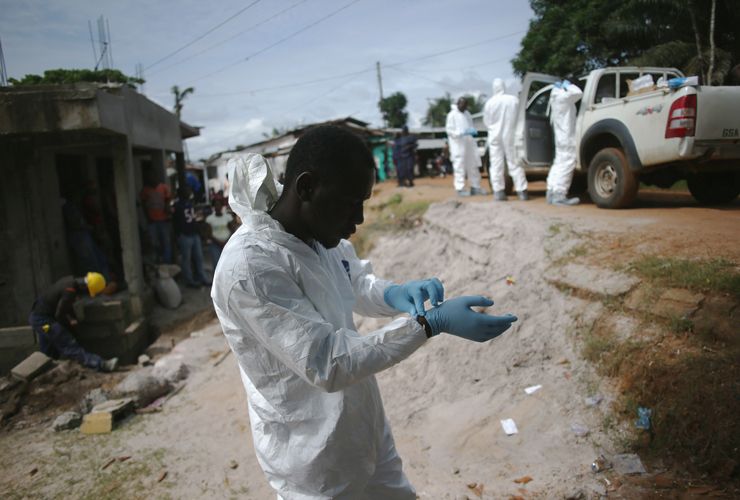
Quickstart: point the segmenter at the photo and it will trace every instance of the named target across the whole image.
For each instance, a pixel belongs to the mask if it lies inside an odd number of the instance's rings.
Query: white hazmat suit
[[[523,169],[516,159],[514,146],[516,115],[518,107],[518,98],[505,93],[505,87],[502,79],[496,78],[492,84],[492,97],[486,102],[483,112],[483,120],[488,129],[488,137],[490,166],[489,173],[494,193],[505,191],[504,165],[505,158],[509,174],[513,178],[515,190],[520,193],[526,191],[528,187],[526,176]]]
[[[315,242],[310,246],[288,232],[266,212],[277,200],[280,189],[263,157],[255,155],[229,161],[229,204],[243,223],[227,243],[217,266],[212,291],[212,299],[225,336],[238,361],[247,396],[254,445],[259,462],[279,499],[292,500],[341,498],[354,499],[415,499],[415,491],[404,475],[373,374],[387,368],[407,357],[427,340],[423,326],[409,317],[396,319],[383,328],[362,337],[356,332],[352,312],[367,316],[393,316],[399,313],[384,302],[383,292],[391,283],[374,277],[369,261],[359,261],[351,244],[345,240],[330,250]]]
[[[475,139],[465,132],[474,127],[473,120],[468,110],[461,112],[454,103],[446,118],[446,131],[449,141],[450,153],[454,174],[454,187],[456,191],[464,191],[466,175],[472,190],[480,190],[481,176],[479,170],[481,163]]]
[[[550,169],[547,179],[547,190],[555,195],[566,197],[571,184],[577,160],[575,131],[577,110],[575,105],[581,98],[583,93],[579,87],[573,84],[569,84],[565,88],[553,87],[550,96],[550,120],[554,131],[555,157]]]

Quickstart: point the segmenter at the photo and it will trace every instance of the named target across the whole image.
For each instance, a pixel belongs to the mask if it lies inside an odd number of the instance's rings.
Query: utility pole
[[[376,63],[376,69],[379,88],[380,101],[378,102],[382,102],[384,98],[383,93],[382,79],[380,63],[378,60]],[[383,118],[384,127],[387,128],[387,123],[381,109],[381,114]]]

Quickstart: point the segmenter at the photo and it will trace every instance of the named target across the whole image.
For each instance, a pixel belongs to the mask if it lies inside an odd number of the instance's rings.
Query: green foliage
[[[175,102],[173,109],[178,118],[180,117],[184,99],[190,94],[194,93],[194,87],[189,87],[181,91],[178,86],[175,85],[170,89],[174,96]]]
[[[405,95],[399,91],[382,99],[379,103],[379,107],[384,119],[390,128],[400,128],[407,124],[408,114],[405,110],[407,103],[407,99]]]
[[[454,102],[450,94],[446,93],[444,96],[430,100],[425,116],[422,120],[423,125],[434,127],[444,127],[446,122],[446,117],[450,110]],[[468,104],[467,110],[472,114],[480,112],[485,104],[485,96],[482,95],[477,98],[471,95],[462,96],[467,100]]]
[[[32,74],[28,74],[19,80],[11,77],[8,81],[14,86],[33,85],[56,84],[69,84],[81,82],[112,83],[120,83],[125,84],[133,88],[138,84],[143,84],[145,80],[125,75],[121,71],[113,69],[90,70],[88,69],[55,69],[44,71],[43,76]]]
[[[512,61],[513,70],[521,76],[529,70],[562,76],[579,75],[599,67],[631,64],[640,65],[673,66],[692,74],[701,74],[708,69],[711,3],[697,0],[572,0],[567,2],[560,0],[529,0],[535,15],[521,43],[521,50]],[[714,38],[716,44],[714,82],[721,82],[732,67],[740,61],[740,31],[736,28],[740,22],[740,2],[717,0]],[[702,51],[697,50],[697,35]]]
[[[445,126],[446,117],[451,108],[452,99],[449,93],[446,93],[445,96],[430,100],[426,114],[422,121],[423,125],[434,127],[441,127]]]

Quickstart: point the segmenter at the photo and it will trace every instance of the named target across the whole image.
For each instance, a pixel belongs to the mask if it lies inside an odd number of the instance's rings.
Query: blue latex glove
[[[465,134],[475,137],[479,134],[478,133],[476,129],[471,127],[472,128],[468,128],[465,132]]]
[[[484,342],[495,338],[505,332],[517,318],[513,315],[499,316],[493,316],[473,311],[470,307],[477,306],[488,307],[495,303],[491,300],[482,296],[464,296],[445,301],[439,306],[427,311],[426,320],[432,331],[432,336],[445,332],[459,337],[478,342]]]
[[[562,84],[562,88],[567,90],[570,85],[572,85],[572,83],[566,79],[567,80],[563,80]]]
[[[408,313],[412,316],[425,316],[424,302],[429,299],[433,306],[439,305],[444,299],[444,288],[440,280],[436,278],[410,281],[401,285],[390,285],[384,292],[384,299],[387,304],[399,311]]]
[[[563,82],[561,81],[556,81],[558,82],[554,82],[553,85],[554,88],[562,89],[563,87]]]

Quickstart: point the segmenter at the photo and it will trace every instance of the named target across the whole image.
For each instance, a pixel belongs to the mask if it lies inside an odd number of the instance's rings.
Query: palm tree
[[[194,88],[192,87],[187,88],[182,91],[180,91],[179,87],[175,85],[170,89],[174,95],[175,99],[174,111],[176,115],[180,118],[184,100],[187,95],[194,92]]]

